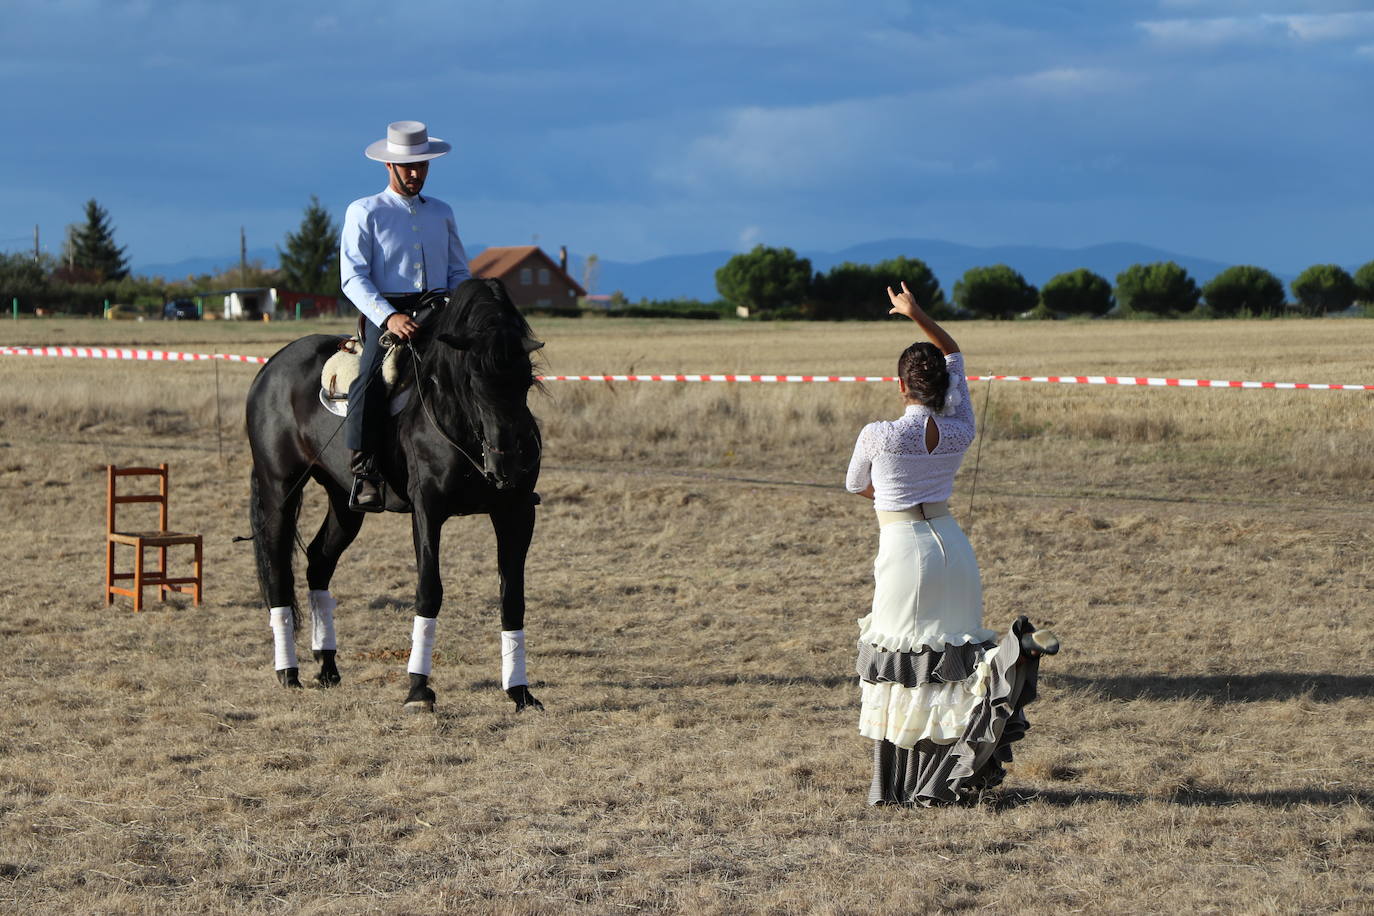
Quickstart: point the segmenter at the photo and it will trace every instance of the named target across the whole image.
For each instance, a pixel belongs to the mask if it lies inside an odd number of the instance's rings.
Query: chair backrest
[[[112,465],[107,466],[107,533],[119,532],[116,521],[116,507],[121,504],[136,503],[159,503],[159,519],[158,530],[168,531],[168,465],[164,463],[157,468],[141,467],[120,468]],[[147,494],[119,495],[117,483],[121,477],[152,476],[158,478],[158,493]]]

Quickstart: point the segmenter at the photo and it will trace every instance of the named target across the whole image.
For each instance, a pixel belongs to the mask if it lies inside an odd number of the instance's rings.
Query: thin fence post
[[[103,318],[108,319],[109,315],[110,304],[108,298],[104,300],[102,315]]]
[[[301,303],[298,301],[295,305],[295,320],[300,321],[301,319]]]
[[[12,319],[17,321],[19,314],[19,301],[18,297],[14,297],[12,301]]]
[[[216,358],[211,358],[214,365],[215,383],[215,401],[216,423],[217,447],[220,465],[224,464],[222,445],[221,399],[219,364],[220,360]]]

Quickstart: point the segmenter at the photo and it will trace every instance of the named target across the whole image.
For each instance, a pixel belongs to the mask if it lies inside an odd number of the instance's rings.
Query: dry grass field
[[[546,711],[517,715],[500,691],[493,542],[485,518],[453,519],[445,530],[446,605],[438,623],[434,716],[402,716],[414,570],[407,518],[371,518],[335,579],[343,686],[290,693],[279,688],[247,543],[247,458],[241,404],[255,367],[0,357],[0,505],[7,560],[0,603],[0,912],[908,913],[913,912],[1263,913],[1374,912],[1374,521],[1371,393],[1136,389],[1003,383],[973,388],[984,441],[966,460],[953,502],[982,561],[990,626],[1024,613],[1059,632],[1066,649],[1042,665],[1041,695],[1003,789],[971,809],[868,809],[869,744],[857,735],[853,621],[867,611],[876,536],[870,505],[840,487],[854,436],[865,421],[900,412],[886,385],[553,384],[532,403],[546,430],[544,501],[529,565],[530,676]],[[1374,383],[1374,321],[954,324],[972,373],[1098,373]],[[536,320],[550,372],[711,371],[890,373],[911,326],[702,323]],[[140,613],[101,601],[104,465],[171,462],[174,523],[206,535],[206,604],[178,598]],[[24,321],[0,325],[0,343],[122,345],[265,355],[314,326]],[[322,501],[312,493],[301,523],[313,532]]]

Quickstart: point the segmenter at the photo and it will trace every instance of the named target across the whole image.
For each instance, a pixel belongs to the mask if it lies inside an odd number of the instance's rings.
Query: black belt
[[[420,307],[422,301],[426,294],[424,293],[412,293],[410,294],[384,295],[384,297],[396,310],[409,312]]]

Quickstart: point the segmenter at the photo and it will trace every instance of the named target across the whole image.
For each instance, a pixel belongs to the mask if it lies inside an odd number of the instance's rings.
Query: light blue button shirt
[[[380,193],[356,200],[347,208],[341,236],[340,255],[342,291],[375,326],[384,327],[385,320],[397,310],[384,298],[436,289],[451,290],[471,274],[450,206],[425,194],[407,198],[388,188]]]

